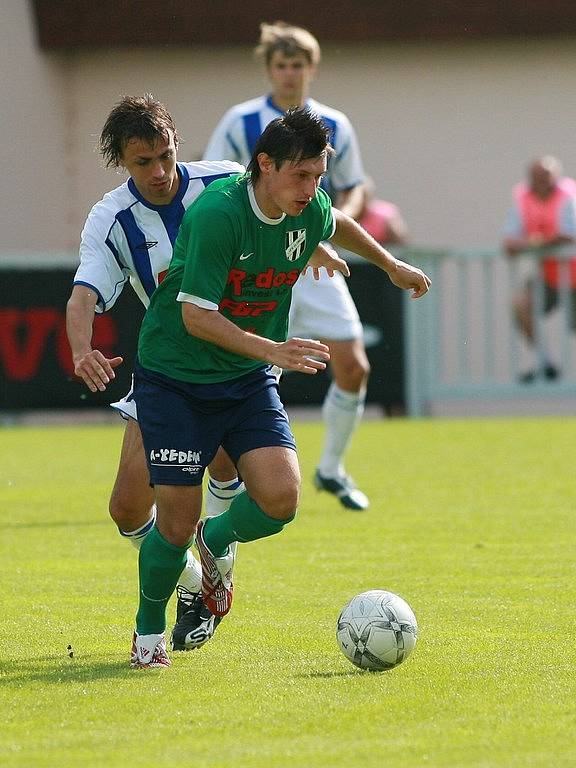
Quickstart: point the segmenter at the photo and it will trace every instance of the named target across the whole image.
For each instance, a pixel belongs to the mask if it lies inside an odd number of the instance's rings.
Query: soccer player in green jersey
[[[386,271],[395,285],[412,291],[414,299],[426,294],[431,280],[419,269],[394,258],[347,215],[333,207],[328,196],[319,186],[330,151],[328,129],[321,119],[305,109],[294,109],[269,124],[256,145],[247,173],[218,181],[205,190],[184,215],[168,274],[153,296],[141,329],[134,390],[151,481],[156,493],[157,523],[141,546],[139,563],[140,597],[130,663],[133,667],[169,666],[164,637],[166,606],[185,562],[187,548],[195,534],[203,571],[202,588],[205,603],[216,616],[224,616],[232,605],[232,542],[249,542],[278,533],[295,517],[300,489],[300,475],[294,439],[279,394],[273,366],[313,374],[325,368],[330,348],[316,340],[294,338],[286,340],[291,289],[306,266],[324,266],[347,273],[347,266],[336,255],[311,255],[321,240],[329,240],[364,257]],[[234,462],[246,486],[224,514],[200,521],[202,475],[221,444]]]

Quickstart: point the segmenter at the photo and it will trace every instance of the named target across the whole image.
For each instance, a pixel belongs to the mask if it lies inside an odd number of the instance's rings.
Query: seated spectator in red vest
[[[366,177],[363,187],[364,198],[363,207],[358,219],[361,226],[376,240],[381,244],[391,245],[396,244],[402,245],[406,243],[408,236],[407,226],[397,206],[392,203],[376,198],[374,182],[371,178]]]
[[[558,158],[545,156],[536,160],[529,166],[527,182],[520,183],[513,189],[513,201],[505,227],[503,247],[508,257],[514,257],[523,251],[536,251],[544,255],[540,265],[540,276],[543,282],[543,310],[546,315],[558,306],[560,295],[560,284],[563,272],[560,260],[546,256],[544,248],[576,242],[576,183],[573,179],[562,176],[562,168]],[[514,316],[519,330],[532,349],[535,342],[534,318],[535,292],[535,279],[531,277],[514,298],[513,303]],[[539,374],[548,379],[556,379],[561,373],[546,354],[540,370],[529,369],[520,374],[520,380],[525,383],[532,382]],[[570,314],[572,330],[576,330],[576,259],[570,260],[568,278],[571,290]]]

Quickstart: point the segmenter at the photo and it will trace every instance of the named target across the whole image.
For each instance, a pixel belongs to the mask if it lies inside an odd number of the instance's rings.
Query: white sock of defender
[[[187,555],[187,564],[177,583],[189,592],[199,592],[201,588],[202,575],[201,574],[201,565],[189,549]],[[119,528],[120,534],[129,540],[132,545],[139,551],[143,541],[147,534],[151,531],[155,524],[156,518],[156,505],[151,506],[151,515],[148,521],[140,527],[132,531],[124,531]]]
[[[336,477],[344,475],[343,459],[350,440],[364,412],[366,393],[365,386],[359,393],[343,391],[332,381],[322,407],[322,413],[325,424],[325,437],[323,450],[318,467],[320,474],[325,477]]]
[[[205,517],[212,517],[227,511],[234,498],[245,489],[244,483],[237,477],[232,480],[226,481],[217,481],[209,476],[205,499]],[[230,543],[230,549],[235,559],[237,548],[237,542]]]
[[[234,498],[245,489],[243,482],[237,477],[232,480],[224,481],[217,481],[209,476],[205,498],[205,517],[212,517],[227,511]]]
[[[133,546],[139,551],[143,541],[146,536],[153,528],[156,520],[156,506],[152,505],[150,512],[150,517],[146,523],[133,531],[125,531],[119,528],[118,528],[120,535],[128,539]]]
[[[187,563],[178,580],[177,584],[190,593],[196,593],[201,591],[202,581],[202,572],[200,563],[194,556],[189,549],[187,552]]]

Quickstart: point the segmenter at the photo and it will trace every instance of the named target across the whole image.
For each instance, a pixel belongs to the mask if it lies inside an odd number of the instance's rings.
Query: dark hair
[[[171,131],[177,147],[178,135],[172,118],[165,106],[154,98],[150,93],[141,97],[125,96],[120,101],[110,112],[101,133],[99,144],[100,152],[106,162],[106,167],[121,167],[123,154],[129,140],[135,138],[140,139],[148,143],[152,146],[160,139],[168,140]]]
[[[294,162],[319,157],[325,150],[330,154],[334,152],[329,143],[330,130],[320,117],[306,108],[294,108],[289,110],[282,116],[270,122],[258,140],[256,144],[247,168],[251,173],[252,184],[256,183],[260,177],[260,169],[257,157],[261,153],[266,153],[274,162],[277,170],[286,161]]]

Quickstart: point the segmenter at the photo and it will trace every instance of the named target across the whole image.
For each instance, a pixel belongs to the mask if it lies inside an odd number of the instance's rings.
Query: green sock
[[[285,525],[293,520],[295,515],[287,519],[276,519],[266,515],[250,496],[244,491],[235,497],[228,510],[218,516],[207,518],[204,524],[204,539],[211,552],[217,557],[225,555],[229,544],[235,541],[242,542],[252,541],[279,533]]]
[[[179,547],[167,542],[155,526],[143,541],[139,555],[139,582],[140,598],[139,607],[136,619],[136,631],[141,634],[163,633],[166,626],[166,606],[176,586],[179,577],[186,564],[188,547]]]

